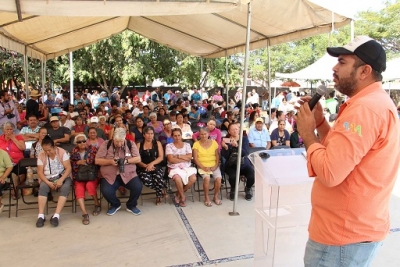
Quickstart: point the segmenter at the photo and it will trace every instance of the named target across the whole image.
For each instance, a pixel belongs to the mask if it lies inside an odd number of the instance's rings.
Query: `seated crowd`
[[[174,196],[174,201],[177,206],[186,207],[185,193],[196,181],[197,174],[203,178],[203,187],[205,195],[204,205],[209,207],[223,204],[218,196],[222,183],[223,172],[228,176],[231,189],[228,199],[233,200],[236,181],[237,153],[241,149],[243,157],[240,166],[240,175],[245,178],[245,200],[251,200],[254,181],[254,169],[247,157],[251,147],[269,148],[283,146],[302,147],[301,138],[298,134],[290,111],[286,114],[281,111],[273,110],[271,118],[262,119],[258,104],[248,105],[242,147],[238,148],[241,125],[238,119],[241,103],[227,106],[219,91],[211,98],[195,89],[191,95],[169,90],[163,96],[157,87],[153,92],[147,91],[140,98],[136,90],[131,91],[126,100],[120,98],[119,89],[115,88],[109,99],[104,92],[99,94],[96,90],[90,94],[87,89],[84,93],[75,93],[73,103],[69,103],[69,94],[58,92],[54,94],[50,90],[43,98],[37,90],[31,90],[31,97],[26,103],[17,103],[5,90],[0,93],[2,103],[7,103],[8,107],[0,106],[0,121],[2,128],[0,139],[0,212],[3,208],[1,191],[5,186],[5,180],[11,173],[15,174],[13,180],[14,186],[25,182],[27,170],[19,167],[18,162],[24,158],[37,158],[38,193],[38,202],[39,212],[36,227],[43,227],[45,222],[44,210],[46,203],[52,196],[51,192],[57,190],[59,194],[56,209],[50,220],[51,225],[58,226],[61,212],[72,187],[82,212],[82,222],[85,226],[90,223],[89,215],[84,202],[86,191],[94,200],[93,217],[101,213],[100,201],[97,195],[97,187],[101,183],[101,191],[109,206],[106,215],[114,215],[121,207],[121,203],[116,193],[119,189],[121,194],[125,194],[125,189],[129,189],[129,197],[126,203],[126,210],[134,215],[140,215],[141,211],[136,207],[143,185],[154,190],[156,195],[156,205],[162,205],[162,199],[167,197],[167,177],[174,181],[177,191]],[[211,177],[215,180],[212,202],[209,195]],[[19,198],[17,190],[12,190],[13,198]]]

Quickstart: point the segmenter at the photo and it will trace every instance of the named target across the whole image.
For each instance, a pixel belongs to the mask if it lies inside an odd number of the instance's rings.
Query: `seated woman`
[[[107,120],[106,116],[101,115],[100,117],[99,115],[99,124],[98,128],[102,130],[103,130],[104,133],[107,138],[108,138],[111,130],[111,127],[107,124]]]
[[[293,148],[300,148],[304,147],[303,139],[302,138],[299,133],[297,129],[297,125],[295,122],[293,125],[293,130],[294,130],[290,136],[290,147]]]
[[[83,118],[80,116],[78,116],[75,121],[75,125],[72,127],[71,132],[71,136],[77,136],[79,134],[83,134],[87,131],[88,127],[84,122]]]
[[[123,119],[123,117],[119,114],[117,114],[114,118],[114,127],[111,128],[109,136],[109,140],[112,140],[113,135],[116,128],[122,128],[126,130],[128,133],[128,127],[124,124]],[[128,135],[127,136],[128,138]]]
[[[196,106],[191,106],[189,114],[189,120],[194,122],[198,122],[200,119],[200,112]]]
[[[0,136],[0,148],[8,153],[11,159],[13,166],[12,172],[16,175],[21,175],[17,179],[13,181],[15,186],[25,181],[26,168],[18,169],[18,164],[20,160],[24,158],[24,152],[26,148],[24,138],[20,135],[15,135],[14,133],[15,129],[15,125],[11,122],[8,121],[3,124],[3,132],[5,133]],[[12,198],[15,199],[18,197],[15,190],[12,191]]]
[[[73,150],[71,154],[72,177],[74,180],[75,195],[80,207],[82,211],[82,223],[87,226],[90,222],[88,213],[87,213],[84,201],[85,199],[85,191],[87,190],[89,195],[93,198],[95,206],[92,214],[95,216],[99,215],[101,211],[101,208],[97,194],[98,179],[90,181],[77,181],[78,170],[80,165],[94,165],[95,158],[97,151],[97,147],[91,145],[87,147],[86,145],[87,141],[85,134],[78,134],[74,139],[74,143],[76,146]]]
[[[33,143],[30,152],[30,158],[37,158],[41,151],[43,151],[42,144],[43,139],[47,136],[47,128],[43,127],[42,126],[39,130],[39,137],[38,141],[37,141]]]
[[[39,210],[38,219],[36,223],[36,227],[43,227],[45,222],[44,211],[45,205],[46,207],[48,193],[52,190],[59,190],[60,194],[54,215],[51,217],[50,222],[54,227],[57,227],[59,223],[60,214],[66,202],[71,187],[72,181],[70,177],[71,171],[71,166],[68,153],[64,149],[55,146],[54,141],[47,135],[42,142],[43,151],[38,155],[37,164],[37,171],[40,184],[39,188],[38,205]]]
[[[272,147],[283,146],[290,146],[290,135],[288,131],[285,128],[286,123],[285,120],[278,120],[278,128],[274,129],[271,134],[271,139]]]
[[[3,191],[6,187],[6,178],[10,175],[13,168],[13,166],[10,158],[7,152],[1,149],[0,150],[0,215],[4,208],[4,204],[2,202],[2,193]]]
[[[219,200],[218,195],[221,185],[221,181],[222,177],[221,172],[219,166],[219,154],[218,145],[216,141],[209,138],[209,130],[206,128],[200,128],[199,132],[200,134],[200,140],[194,143],[193,148],[193,157],[194,161],[198,168],[198,171],[204,180],[203,185],[204,192],[205,196],[205,200],[204,202],[205,206],[210,207],[212,206],[208,193],[209,189],[210,177],[212,175],[214,179],[214,195],[213,200],[216,205],[220,205],[223,203]]]
[[[191,146],[187,143],[183,142],[182,137],[182,132],[180,128],[176,128],[172,130],[173,143],[167,144],[166,149],[166,153],[168,164],[169,172],[169,176],[175,183],[177,190],[174,201],[178,205],[182,207],[186,207],[186,199],[184,193],[195,183],[197,170],[193,167],[191,167],[192,151]]]
[[[154,132],[158,135],[163,129],[163,124],[162,122],[157,120],[157,114],[153,112],[149,114],[150,121],[147,125],[147,126],[151,126],[154,130]]]
[[[142,142],[144,139],[143,134],[144,122],[142,118],[140,117],[136,117],[135,121],[136,123],[136,125],[132,127],[131,127],[130,131],[136,143],[137,142]]]
[[[177,128],[181,129],[182,134],[182,138],[185,139],[191,139],[193,134],[193,133],[189,124],[185,123],[184,122],[183,115],[182,113],[178,113],[176,116],[176,123],[173,128]]]
[[[209,135],[209,138],[216,141],[220,151],[221,149],[222,134],[221,132],[216,126],[217,124],[215,120],[211,119],[207,122],[207,127]],[[195,141],[199,139],[199,133],[201,132],[195,132],[192,137]]]
[[[163,177],[164,175],[162,167],[159,165],[163,162],[164,156],[164,152],[160,141],[154,141],[154,129],[150,126],[148,126],[143,129],[144,137],[144,141],[137,143],[137,147],[139,151],[141,159],[141,162],[137,163],[137,173],[144,185],[156,191],[156,205],[161,205],[161,201],[162,197],[166,197],[166,193],[162,191],[166,188]]]
[[[165,109],[162,107],[158,110],[157,115],[157,121],[161,121],[161,122],[165,120],[165,119],[169,119],[169,118],[168,114],[167,114]]]
[[[225,172],[229,177],[229,182],[231,187],[231,191],[229,196],[230,200],[234,200],[236,181],[237,157],[238,157],[239,135],[240,124],[234,123],[229,125],[228,130],[229,136],[229,142],[222,141],[222,148],[221,155],[226,159],[225,166]],[[242,161],[240,165],[240,175],[246,176],[245,195],[245,199],[249,201],[252,199],[252,187],[254,184],[254,170],[247,156],[249,155],[249,141],[247,136],[243,136],[242,145]]]
[[[92,146],[96,147],[98,149],[103,142],[105,140],[97,136],[97,133],[96,128],[92,127],[90,127],[88,131],[88,139],[86,141],[86,145],[87,147]]]

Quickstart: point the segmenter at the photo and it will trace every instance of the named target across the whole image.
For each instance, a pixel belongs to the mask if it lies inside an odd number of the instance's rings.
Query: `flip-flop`
[[[207,202],[205,200],[204,205],[207,207],[212,207],[212,205],[211,201]]]
[[[180,204],[180,200],[179,196],[175,195],[174,200],[175,204],[179,205]]]
[[[180,207],[186,207],[186,200],[184,199],[180,201],[179,204]]]
[[[222,201],[221,201],[218,199],[213,199],[213,202],[217,205],[222,205]]]
[[[100,214],[101,210],[101,206],[95,205],[95,206],[94,210],[92,214],[94,215],[92,216],[98,216]]]

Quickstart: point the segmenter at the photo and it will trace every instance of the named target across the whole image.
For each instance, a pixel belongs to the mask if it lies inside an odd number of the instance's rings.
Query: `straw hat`
[[[41,96],[41,92],[35,89],[34,89],[30,91],[30,96],[37,97],[37,96]]]

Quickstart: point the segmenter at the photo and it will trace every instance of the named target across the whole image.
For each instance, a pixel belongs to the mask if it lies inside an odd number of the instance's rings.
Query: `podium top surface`
[[[263,150],[255,152],[249,155],[249,160],[253,163],[256,174],[262,177],[263,180],[269,184],[281,186],[313,182],[312,178],[308,176],[306,153],[304,148],[296,148],[294,149],[285,149]]]

